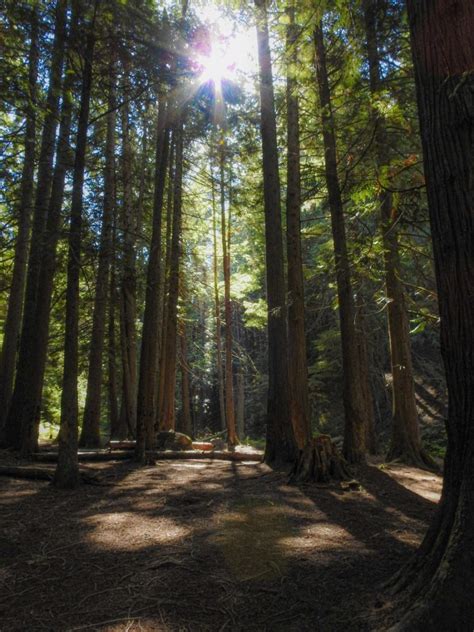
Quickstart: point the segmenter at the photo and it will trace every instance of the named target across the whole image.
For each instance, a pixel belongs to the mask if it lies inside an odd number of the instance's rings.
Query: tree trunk
[[[115,237],[113,237],[112,253],[113,252],[110,272],[109,287],[108,342],[108,399],[109,407],[110,439],[123,439],[127,438],[127,431],[126,424],[123,429],[120,424],[120,413],[118,405],[117,372],[116,343],[116,321],[117,299],[117,293],[115,269]]]
[[[193,437],[193,428],[191,412],[190,385],[187,346],[186,325],[183,321],[182,326],[182,330],[180,333],[180,356],[181,378],[182,400],[182,432],[188,436]]]
[[[405,301],[405,294],[401,276],[397,226],[398,220],[391,192],[382,188],[379,199],[384,256],[390,350],[391,355],[393,424],[391,445],[387,459],[398,459],[417,466],[433,466],[432,460],[422,449],[415,395],[408,316]],[[365,0],[364,10],[371,93],[374,99],[378,98],[382,85],[378,44],[377,22],[378,0]],[[388,153],[388,141],[384,118],[374,106],[371,111],[375,128],[375,143],[377,170],[381,174],[391,162]]]
[[[165,264],[161,269],[160,284],[161,282],[160,303],[160,313],[159,318],[160,328],[159,335],[160,339],[159,352],[158,389],[156,406],[155,433],[160,426],[160,422],[163,409],[163,401],[166,369],[165,365],[166,359],[165,351],[166,345],[168,298],[170,271],[170,262],[173,216],[173,202],[175,175],[175,150],[174,139],[173,135],[170,142],[169,171],[167,189],[167,211],[166,215],[165,256]]]
[[[89,356],[89,367],[86,398],[80,443],[80,447],[98,447],[100,443],[100,429],[103,353],[105,338],[107,301],[109,294],[109,275],[112,258],[113,222],[115,214],[115,169],[116,81],[115,63],[113,59],[110,66],[110,84],[108,102],[107,127],[105,153],[104,186],[104,196],[101,235],[100,239],[98,269],[96,281],[92,329]]]
[[[211,158],[211,170],[210,174],[211,178],[212,208],[213,244],[213,277],[214,291],[215,323],[216,355],[220,418],[220,427],[224,430],[227,428],[225,410],[224,382],[222,350],[221,313],[219,290],[218,259],[216,207],[215,184]]]
[[[21,448],[25,456],[35,451],[37,441],[31,431],[39,422],[41,384],[38,390],[36,347],[35,341],[37,335],[36,306],[38,294],[38,283],[41,267],[41,262],[45,245],[43,241],[49,205],[53,172],[53,164],[62,80],[62,75],[66,34],[67,0],[57,0],[55,14],[55,31],[46,105],[46,113],[43,125],[37,177],[37,183],[32,225],[31,243],[28,262],[18,363],[14,389],[11,400],[5,428],[6,444],[12,447]],[[30,437],[26,442],[23,437]]]
[[[290,415],[290,408],[286,300],[281,212],[280,187],[275,106],[266,6],[266,0],[255,0],[257,24],[257,34],[260,80],[261,135],[262,139],[265,223],[266,272],[268,315],[268,368],[269,380],[267,410],[267,437],[265,459],[267,463],[293,463],[297,456],[297,447]]]
[[[237,445],[239,441],[236,431],[235,418],[233,374],[233,355],[232,351],[233,345],[232,322],[232,306],[230,294],[231,273],[230,266],[230,237],[231,233],[230,224],[230,199],[229,202],[229,221],[226,226],[225,179],[225,141],[222,137],[219,147],[220,187],[221,230],[223,261],[224,287],[225,329],[225,414],[227,434],[227,440],[230,447]]]
[[[289,352],[290,402],[291,417],[298,449],[302,450],[311,438],[308,393],[308,377],[305,326],[305,310],[303,268],[301,244],[301,208],[299,112],[298,86],[296,76],[298,65],[298,53],[297,44],[299,28],[295,22],[295,10],[294,5],[287,7],[288,20],[286,39],[287,67],[287,85],[286,92],[287,114],[287,194],[286,202],[287,236],[288,294],[288,322]]]
[[[236,407],[236,417],[237,435],[241,438],[245,438],[245,378],[241,365],[239,369],[236,376],[236,398],[237,402]]]
[[[378,454],[378,443],[375,425],[375,416],[373,392],[371,381],[369,357],[364,309],[363,301],[362,297],[356,294],[355,301],[355,321],[357,340],[357,345],[359,356],[359,373],[360,371],[359,385],[362,391],[362,398],[365,403],[365,420],[366,436],[365,443],[367,452],[372,455]]]
[[[290,481],[294,483],[329,483],[333,481],[343,481],[351,478],[351,474],[346,462],[339,452],[337,448],[328,435],[321,435],[308,441],[292,471]]]
[[[130,139],[129,103],[126,101],[122,107],[122,154],[121,159],[123,194],[123,198],[121,218],[122,237],[122,274],[120,294],[121,338],[122,362],[122,386],[123,410],[130,435],[135,437],[136,427],[137,364],[136,319],[136,263],[135,259],[136,219],[133,212],[133,197],[132,188],[133,166],[133,157]],[[130,91],[128,79],[129,68],[127,62],[124,66],[124,91],[127,96]]]
[[[474,57],[474,6],[470,0],[451,1],[409,0],[407,4],[415,69],[418,101],[441,322],[441,345],[446,374],[449,398],[447,428],[448,440],[443,491],[437,514],[420,548],[408,565],[399,572],[396,588],[404,589],[405,607],[402,619],[398,608],[396,630],[430,631],[439,630],[472,630],[474,625],[474,362],[472,326],[474,319],[474,172],[474,76],[472,72]]]
[[[157,399],[157,375],[159,356],[159,344],[158,340],[160,332],[160,288],[162,249],[162,213],[167,171],[169,142],[169,131],[167,127],[167,109],[164,94],[159,105],[159,112],[157,128],[157,142],[155,164],[155,185],[152,234],[148,266],[140,364],[140,374],[138,390],[137,417],[137,433],[136,456],[138,461],[144,461],[146,451],[155,448],[155,424],[156,412],[155,407]]]
[[[175,148],[176,153],[175,164],[173,203],[173,224],[170,261],[170,272],[168,306],[166,317],[166,338],[164,351],[165,357],[165,370],[163,394],[163,411],[160,421],[160,429],[170,430],[175,428],[175,401],[176,379],[177,345],[177,314],[179,291],[179,270],[181,254],[182,203],[183,153],[183,124],[182,119],[177,122],[174,130]]]
[[[240,438],[244,438],[246,426],[245,421],[245,375],[246,371],[244,350],[245,342],[243,331],[242,313],[237,305],[236,314],[237,318],[236,329],[236,338],[238,349],[238,360],[236,380],[236,419],[237,433]]]
[[[98,0],[96,0],[93,10],[94,12],[87,37],[84,55],[84,66],[77,134],[68,241],[69,247],[68,255],[65,322],[64,362],[61,401],[61,415],[58,454],[58,463],[54,479],[55,486],[64,489],[73,489],[79,484],[79,471],[77,454],[78,434],[78,353],[79,315],[79,292],[81,261],[81,243],[83,195],[88,126],[92,80],[93,57],[95,42],[95,22]]]
[[[325,171],[329,202],[334,249],[339,310],[343,371],[343,397],[345,416],[344,443],[344,456],[348,462],[355,464],[365,461],[367,412],[372,405],[372,401],[364,398],[370,391],[360,386],[360,380],[368,377],[367,372],[361,371],[356,324],[356,313],[352,287],[350,266],[348,257],[343,204],[338,173],[336,138],[326,60],[326,55],[322,23],[315,28],[316,69],[319,91],[325,155]]]
[[[4,426],[12,394],[17,352],[22,313],[31,225],[35,162],[36,129],[37,83],[39,51],[38,42],[38,7],[35,3],[31,8],[30,31],[30,42],[28,60],[28,78],[25,114],[26,120],[24,146],[24,154],[21,180],[19,205],[17,213],[18,219],[18,226],[15,247],[13,271],[4,330],[3,341],[0,357],[0,443],[3,443]]]

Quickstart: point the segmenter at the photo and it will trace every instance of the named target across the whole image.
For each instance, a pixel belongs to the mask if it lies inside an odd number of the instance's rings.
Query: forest
[[[474,621],[474,3],[469,0],[0,0],[0,631],[315,631],[473,632]]]

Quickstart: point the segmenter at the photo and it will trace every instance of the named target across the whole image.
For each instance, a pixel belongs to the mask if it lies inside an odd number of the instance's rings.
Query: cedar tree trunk
[[[38,8],[35,4],[31,9],[30,32],[30,42],[28,60],[28,78],[25,113],[26,118],[24,144],[24,154],[20,188],[20,195],[18,211],[18,227],[15,245],[14,262],[7,311],[4,328],[3,343],[0,356],[0,443],[4,442],[3,437],[4,426],[12,393],[22,313],[28,257],[29,239],[30,235],[34,182],[36,132],[37,80],[39,52],[38,43]]]
[[[258,51],[260,78],[259,82],[261,115],[260,119],[263,157],[266,269],[268,317],[268,368],[269,380],[267,410],[267,436],[265,457],[266,463],[294,463],[297,456],[297,447],[290,415],[290,405],[286,300],[280,190],[275,104],[266,5],[266,0],[255,0]]]
[[[474,626],[474,351],[473,337],[474,307],[474,41],[474,4],[469,0],[409,0],[407,4],[415,69],[421,130],[441,321],[441,347],[446,372],[449,400],[447,427],[448,440],[443,491],[437,514],[421,546],[409,564],[401,570],[396,587],[404,590],[405,614],[401,619],[398,608],[396,630],[424,631],[472,630]]]
[[[298,85],[296,75],[298,64],[297,42],[299,29],[295,21],[295,10],[292,6],[287,9],[288,20],[286,39],[287,57],[287,83],[286,92],[287,114],[287,195],[286,199],[287,237],[288,285],[289,304],[288,309],[289,363],[290,389],[290,406],[292,422],[298,447],[301,451],[311,438],[308,393],[308,376],[306,348],[304,286],[301,244],[301,198],[300,165],[299,113]]]
[[[326,60],[323,27],[320,23],[315,29],[315,52],[325,153],[325,169],[331,219],[336,269],[343,367],[343,398],[345,414],[344,447],[343,452],[347,461],[356,464],[365,461],[367,411],[372,404],[371,400],[367,401],[364,397],[369,391],[361,387],[360,380],[369,377],[361,371],[356,324],[356,314],[347,247],[343,204],[338,173],[336,138]]]
[[[85,48],[83,77],[78,121],[68,242],[69,247],[68,254],[66,300],[64,359],[61,402],[61,416],[58,452],[58,462],[54,478],[55,486],[64,489],[76,488],[79,482],[79,470],[77,454],[78,436],[78,367],[79,351],[78,347],[79,323],[79,292],[81,261],[81,241],[84,181],[88,126],[92,80],[93,57],[95,42],[95,22],[98,0],[95,1],[94,14],[90,25]]]

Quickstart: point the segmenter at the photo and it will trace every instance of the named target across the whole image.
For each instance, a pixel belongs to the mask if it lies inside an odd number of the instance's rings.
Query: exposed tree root
[[[399,450],[392,447],[389,451],[386,458],[388,462],[396,461],[415,467],[435,472],[439,472],[440,468],[439,464],[422,448],[418,450],[411,449]]]
[[[321,435],[311,441],[301,453],[295,465],[290,477],[290,482],[310,482],[327,483],[331,481],[342,481],[351,479],[352,477],[347,463],[339,452],[336,446],[328,435]]]

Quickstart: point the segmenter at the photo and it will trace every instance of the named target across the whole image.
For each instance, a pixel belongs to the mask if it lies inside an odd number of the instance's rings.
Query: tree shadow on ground
[[[45,483],[2,480],[2,535],[15,546],[14,555],[5,561],[0,576],[4,585],[0,605],[3,624],[7,630],[190,630],[194,631],[237,630],[371,630],[366,617],[369,598],[415,547],[431,511],[427,504],[398,492],[396,512],[391,498],[368,491],[339,494],[337,490],[287,486],[286,476],[263,465],[172,461],[141,469],[128,462],[100,468],[112,484],[109,488],[84,486],[75,493],[61,492]],[[368,472],[369,484],[379,489],[384,481],[373,480]],[[416,506],[421,514],[415,520]]]

